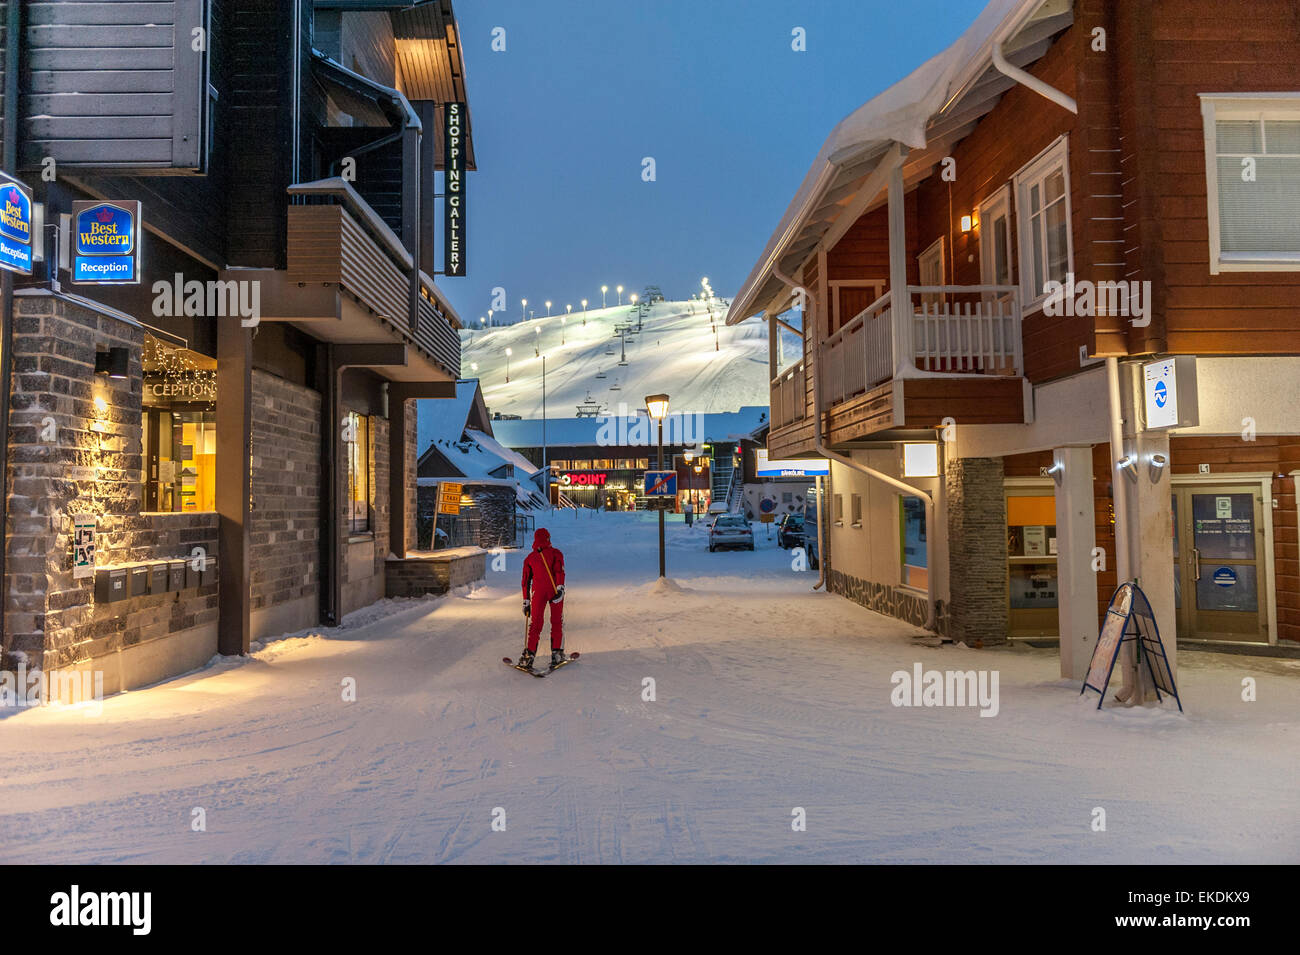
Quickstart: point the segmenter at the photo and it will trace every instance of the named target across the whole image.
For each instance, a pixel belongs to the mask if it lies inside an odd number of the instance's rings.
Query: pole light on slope
[[[582,299],[581,303],[583,311],[583,324],[585,327],[586,321],[586,315],[588,303],[588,299]]]
[[[601,285],[602,299],[602,308],[606,308],[606,294],[608,290],[608,285]]]
[[[510,358],[512,354],[512,349],[508,347],[505,349],[506,361],[506,383],[509,383],[509,376]]]
[[[552,301],[548,300],[544,303],[547,310],[547,317],[550,317],[551,311]]]
[[[616,290],[618,297],[618,305],[621,306],[621,298],[623,291],[623,285],[617,285]]]

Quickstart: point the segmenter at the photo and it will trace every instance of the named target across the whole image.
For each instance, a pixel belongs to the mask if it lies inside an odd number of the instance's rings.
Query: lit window
[[[1022,296],[1027,305],[1037,304],[1046,297],[1045,285],[1049,282],[1066,282],[1068,272],[1072,271],[1072,246],[1066,138],[1062,137],[1059,141],[1019,172],[1015,178],[1017,213],[1020,243]]]
[[[1226,271],[1300,271],[1300,97],[1260,94],[1244,96],[1201,95],[1207,170],[1207,209],[1211,275]]]
[[[914,496],[900,496],[900,533],[902,557],[902,585],[924,590],[928,584],[928,561],[926,547],[927,533],[925,504],[921,498]]]
[[[350,442],[348,446],[348,510],[347,521],[349,534],[370,532],[370,503],[371,499],[370,462],[370,430],[368,417],[354,412],[348,412]]]

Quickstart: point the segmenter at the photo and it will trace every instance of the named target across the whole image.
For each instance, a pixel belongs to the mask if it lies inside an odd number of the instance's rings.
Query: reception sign
[[[136,201],[78,201],[73,203],[74,246],[73,279],[74,284],[139,284],[139,247],[140,203]]]
[[[6,174],[0,173],[0,267],[24,275],[30,275],[32,271],[32,206],[31,193],[27,186]]]

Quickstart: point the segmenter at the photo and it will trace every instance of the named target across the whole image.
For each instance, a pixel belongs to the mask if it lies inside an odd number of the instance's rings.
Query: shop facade
[[[52,24],[24,19],[15,51],[30,89],[5,161],[29,187],[44,228],[31,275],[15,278],[10,360],[2,666],[102,671],[105,693],[145,684],[199,666],[215,653],[245,654],[253,640],[306,627],[337,625],[345,615],[385,596],[395,567],[415,545],[415,400],[454,397],[459,368],[458,317],[432,280],[434,197],[418,185],[443,173],[449,104],[458,105],[456,133],[472,161],[455,19],[447,0],[415,11],[398,2],[349,12],[344,4],[286,2],[250,12],[215,5],[204,25],[211,43],[192,52],[187,9],[175,4],[176,23],[132,3],[55,4]],[[167,123],[197,130],[198,142],[163,154],[101,122],[87,143],[51,139],[36,92],[54,83],[73,91],[101,82],[104,63],[63,68],[44,54],[52,36],[90,24],[117,26],[149,48],[173,42],[177,60],[200,51],[207,98],[172,97]],[[80,259],[85,236],[111,229],[113,210],[93,209],[103,229],[82,228],[85,206],[132,210],[136,270],[132,280],[90,284]],[[418,54],[445,66],[446,88],[418,73],[398,84],[398,58]],[[124,103],[136,94],[127,76],[107,100]],[[356,154],[356,176],[337,176],[341,162]],[[47,155],[59,163],[56,180],[40,175]],[[179,70],[166,78],[180,89],[192,79]],[[346,69],[336,58],[362,49]]]

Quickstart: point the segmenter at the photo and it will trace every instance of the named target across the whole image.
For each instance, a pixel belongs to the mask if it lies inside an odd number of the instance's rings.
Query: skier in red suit
[[[555,666],[564,661],[562,624],[564,587],[564,561],[562,552],[551,545],[549,532],[542,527],[535,531],[532,551],[524,561],[522,573],[523,613],[529,620],[527,644],[518,661],[519,665],[531,668],[539,641],[546,605],[550,605],[552,659],[550,665]]]

